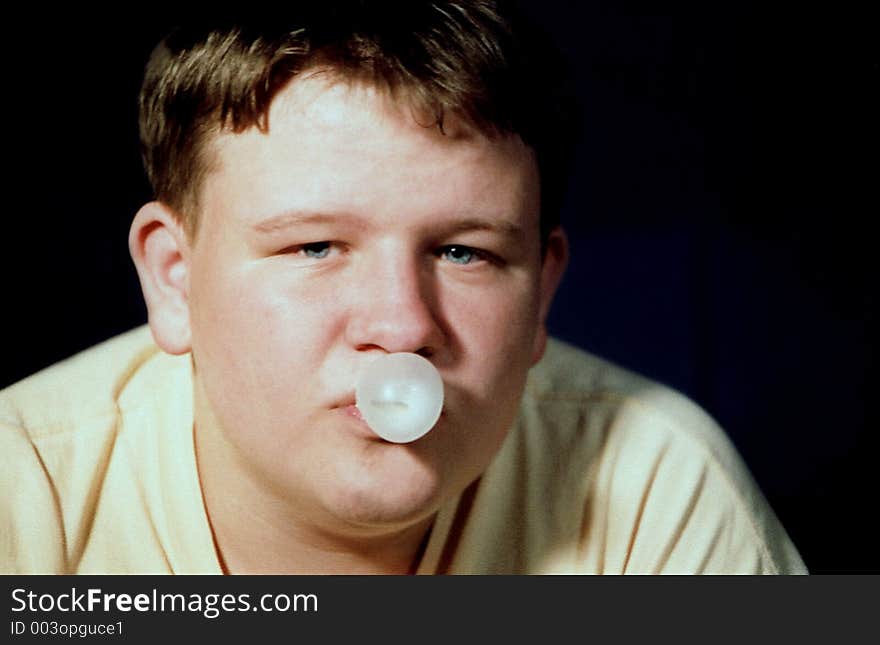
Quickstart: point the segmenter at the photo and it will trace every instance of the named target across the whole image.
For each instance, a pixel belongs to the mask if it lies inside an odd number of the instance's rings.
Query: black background
[[[583,108],[576,169],[563,217],[574,248],[572,262],[551,316],[553,334],[682,390],[708,410],[728,431],[813,572],[880,572],[880,555],[872,529],[876,506],[876,261],[871,220],[877,218],[878,66],[876,23],[864,10],[753,5],[742,2],[685,3],[569,2],[543,0],[526,3],[535,17],[556,38],[572,69]],[[5,180],[2,271],[6,288],[1,327],[7,348],[0,366],[0,387],[146,320],[126,241],[131,216],[150,195],[137,152],[136,99],[142,66],[154,43],[175,20],[174,14],[124,10],[50,12],[34,5],[7,22],[4,43]]]

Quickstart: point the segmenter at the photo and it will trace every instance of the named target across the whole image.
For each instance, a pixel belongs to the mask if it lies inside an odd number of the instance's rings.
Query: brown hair
[[[403,92],[413,109],[430,114],[442,132],[444,113],[460,114],[486,136],[517,134],[536,151],[541,177],[542,201],[542,240],[557,223],[571,131],[567,131],[569,116],[555,52],[541,33],[528,29],[525,20],[507,3],[490,0],[409,1],[373,0],[319,0],[315,2],[300,1],[255,20],[217,21],[213,24],[179,27],[156,46],[148,62],[139,100],[139,123],[144,165],[156,197],[176,211],[191,236],[196,235],[200,188],[212,165],[207,143],[222,128],[238,133],[254,126],[265,130],[269,106],[277,92],[306,68],[328,67],[343,78],[363,80],[394,93]]]

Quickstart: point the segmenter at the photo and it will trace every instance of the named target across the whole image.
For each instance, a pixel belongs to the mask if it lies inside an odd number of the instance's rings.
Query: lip
[[[356,398],[354,391],[353,390],[344,393],[334,400],[329,401],[329,407],[336,409],[343,409],[351,406],[355,406]]]
[[[345,414],[349,416],[353,417],[365,423],[362,416],[360,411],[354,403],[351,403],[340,407],[341,411]]]
[[[343,403],[333,408],[341,415],[353,421],[354,422],[345,424],[358,435],[368,440],[380,442],[386,442],[372,430],[363,418],[360,411],[353,401],[347,403]]]
[[[336,405],[334,409],[342,415],[355,420],[355,423],[351,425],[356,429],[356,432],[365,438],[371,440],[392,445],[408,445],[406,444],[397,444],[393,442],[388,442],[374,432],[363,418],[360,411],[355,404],[353,400]],[[444,407],[434,427],[446,418],[446,409]],[[432,429],[428,434],[434,430]],[[412,443],[417,443],[418,441]]]

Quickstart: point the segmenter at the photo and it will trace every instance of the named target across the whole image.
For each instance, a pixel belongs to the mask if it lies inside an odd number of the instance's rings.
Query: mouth
[[[368,440],[396,446],[407,445],[411,445],[411,443],[418,443],[421,439],[408,443],[397,443],[388,441],[377,434],[370,427],[364,419],[353,398],[341,401],[332,408],[343,416],[356,420],[355,423],[351,425],[359,435]],[[434,427],[444,421],[447,415],[446,409],[444,407]],[[428,433],[429,436],[433,430]]]
[[[345,424],[350,432],[353,430],[355,434],[366,440],[383,443],[388,443],[374,432],[363,418],[352,397],[352,398],[341,401],[332,407],[334,411],[349,419],[353,420],[353,423],[349,422]]]

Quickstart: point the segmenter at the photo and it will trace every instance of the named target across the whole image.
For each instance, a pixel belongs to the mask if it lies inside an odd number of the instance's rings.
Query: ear
[[[547,340],[547,333],[546,322],[552,302],[568,263],[569,255],[569,247],[566,234],[560,227],[556,227],[550,233],[546,244],[545,253],[542,263],[540,279],[539,325],[534,341],[532,357],[532,365],[538,362],[545,352]]]
[[[148,313],[148,318],[153,337],[161,349],[170,354],[183,354],[191,350],[191,335],[188,305],[189,243],[185,231],[172,210],[158,202],[152,202],[143,206],[135,216],[129,234],[129,250],[137,270]]]

